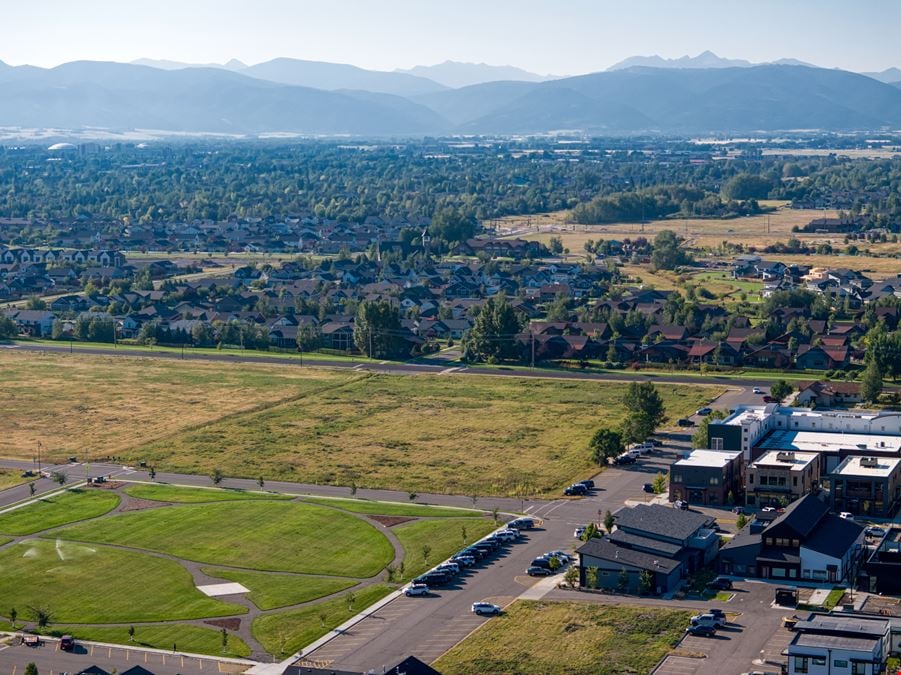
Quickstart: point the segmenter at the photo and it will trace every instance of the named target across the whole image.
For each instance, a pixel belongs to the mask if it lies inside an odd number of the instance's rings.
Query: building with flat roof
[[[807,494],[818,492],[821,473],[822,456],[814,452],[803,452],[772,450],[760,456],[747,467],[745,494],[746,505],[756,508],[771,506],[784,506]]]
[[[868,456],[855,456],[846,457],[829,475],[830,501],[834,511],[881,518],[890,518],[894,513],[901,498],[901,458],[874,455]]]
[[[901,594],[901,528],[892,527],[887,529],[887,533],[871,553],[864,566],[864,572],[862,576],[863,587],[873,593],[896,595]]]
[[[742,450],[747,463],[767,449],[822,452],[834,454],[867,454],[868,449],[882,448],[882,452],[901,454],[901,411],[813,410],[768,404],[756,406],[740,406],[726,419],[711,422],[708,428],[711,447],[727,450]],[[811,437],[803,432],[812,432]],[[795,432],[781,434],[776,432]]]
[[[696,505],[723,505],[730,503],[730,495],[733,503],[739,503],[744,483],[742,451],[726,451],[695,449],[686,457],[677,461],[671,466],[670,475],[669,497],[671,501],[684,500]]]
[[[788,674],[820,675],[843,673],[851,675],[876,675],[883,672],[887,658],[891,650],[891,621],[885,618],[867,617],[851,614],[811,614],[806,620],[797,622],[794,627],[795,635],[787,649],[789,659]]]

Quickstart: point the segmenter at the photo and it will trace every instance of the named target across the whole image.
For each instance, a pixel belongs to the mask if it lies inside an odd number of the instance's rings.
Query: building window
[[[819,666],[825,666],[827,659],[824,657],[819,657],[815,656],[811,658],[811,664]]]
[[[846,660],[838,659],[834,659],[833,662],[833,667],[838,668],[843,668],[843,669],[848,667],[848,661]]]
[[[794,672],[799,673],[808,673],[808,657],[795,656],[794,661]]]
[[[709,480],[709,484],[712,485],[718,485],[719,483],[719,478],[717,477],[710,477]]]
[[[852,675],[867,675],[868,671],[868,664],[864,662],[858,662],[856,661],[852,663]]]
[[[792,539],[792,546],[795,547],[799,547],[800,545],[799,539]]]
[[[719,437],[715,437],[711,439],[711,449],[716,450],[723,450],[723,438]]]

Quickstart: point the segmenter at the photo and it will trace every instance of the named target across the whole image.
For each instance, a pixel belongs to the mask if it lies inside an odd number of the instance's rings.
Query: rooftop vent
[[[875,457],[863,457],[860,461],[860,466],[868,468],[878,468],[878,459]]]
[[[858,443],[857,446],[857,448],[861,449],[865,449],[867,448],[867,444],[865,443]]]
[[[782,462],[794,462],[796,458],[795,452],[791,451],[779,451],[776,457],[777,461]]]

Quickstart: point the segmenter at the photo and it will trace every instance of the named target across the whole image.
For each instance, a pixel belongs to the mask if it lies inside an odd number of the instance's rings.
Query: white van
[[[654,447],[653,444],[646,442],[642,443],[634,443],[627,447],[627,451],[632,452],[636,452],[639,454],[643,454],[652,451]]]

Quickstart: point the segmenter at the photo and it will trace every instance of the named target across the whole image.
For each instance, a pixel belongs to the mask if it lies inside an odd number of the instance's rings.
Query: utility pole
[[[531,369],[534,370],[535,362],[535,336],[530,325],[531,343]]]
[[[41,464],[41,455],[42,445],[41,441],[38,441],[37,446],[37,454],[38,474],[40,475],[42,467]]]

